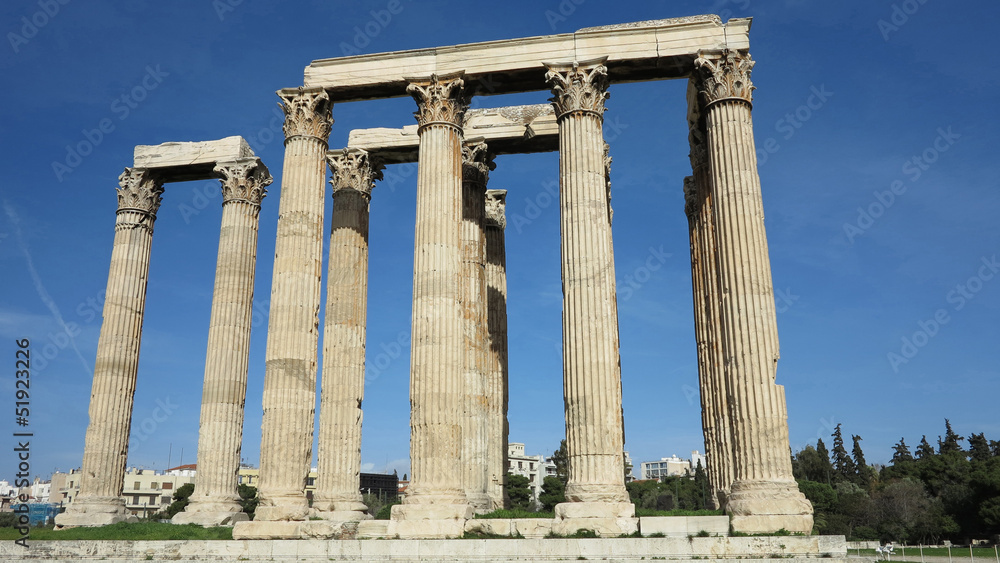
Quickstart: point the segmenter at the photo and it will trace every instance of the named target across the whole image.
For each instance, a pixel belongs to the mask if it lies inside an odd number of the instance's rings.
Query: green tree
[[[821,437],[817,442],[816,451],[820,458],[822,465],[822,469],[821,474],[823,478],[818,480],[832,486],[833,467],[830,458],[829,452]]]
[[[928,442],[924,434],[920,443],[917,448],[916,453],[916,459],[923,460],[931,458],[936,455],[934,450]]]
[[[554,451],[550,459],[555,464],[556,476],[562,481],[564,485],[568,482],[568,453],[565,439],[562,439],[559,447],[556,451]]]
[[[190,503],[190,497],[194,491],[194,483],[189,483],[183,485],[175,490],[172,496],[173,501],[165,510],[160,513],[160,517],[164,519],[168,519],[180,512]]]
[[[798,482],[799,490],[811,501],[816,512],[820,512],[829,513],[835,509],[837,502],[837,496],[835,490],[829,484],[806,480],[802,480]]]
[[[870,490],[875,477],[874,471],[868,466],[860,443],[863,439],[857,435],[852,435],[853,444],[852,457],[856,470],[856,482],[863,488]]]
[[[507,495],[510,500],[510,509],[530,510],[532,496],[530,488],[530,480],[525,476],[508,473],[507,478],[506,491]]]
[[[984,433],[973,434],[968,437],[969,449],[969,456],[973,462],[987,462],[993,457],[989,442],[985,437]]]
[[[539,501],[545,511],[552,511],[555,505],[565,501],[565,485],[558,477],[552,476],[546,476],[543,481],[542,489],[539,496]]]
[[[807,480],[829,484],[830,470],[830,465],[829,458],[810,445],[806,447],[795,455],[793,465],[793,473],[796,480]]]
[[[832,435],[834,439],[832,452],[833,460],[833,466],[837,482],[855,482],[857,473],[856,465],[846,450],[841,429],[842,424],[837,424]]]
[[[964,440],[964,437],[958,436],[953,430],[949,419],[945,419],[946,427],[946,434],[943,440],[939,437],[938,442],[939,448],[938,453],[942,455],[957,453],[964,453],[960,444],[958,442]]]
[[[908,447],[905,443],[905,439],[901,437],[900,441],[894,446],[894,453],[890,463],[894,465],[913,461],[914,459]]]
[[[246,484],[239,484],[237,490],[237,492],[240,498],[240,504],[243,511],[249,516],[250,520],[254,519],[256,507],[258,506],[259,500],[257,497],[257,488]]]

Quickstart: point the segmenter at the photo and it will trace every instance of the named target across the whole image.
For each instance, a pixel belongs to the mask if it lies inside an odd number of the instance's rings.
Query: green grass
[[[55,530],[51,527],[35,527],[30,530],[28,541],[65,540],[232,540],[232,528],[226,527],[205,528],[194,524],[180,525],[152,522],[141,522],[139,523],[120,523],[108,526],[88,528],[74,528],[62,530]],[[0,528],[0,540],[16,540],[22,536],[15,528]]]
[[[973,553],[976,560],[996,560],[996,553],[992,547],[981,547],[979,548],[973,548]],[[923,547],[923,556],[948,557],[948,548],[938,547]],[[951,554],[953,559],[963,558],[970,559],[969,547],[951,547]],[[916,546],[905,546],[906,560],[915,560],[919,562],[920,558],[920,548]],[[903,550],[903,546],[898,545],[894,545],[894,551],[891,557],[892,561],[902,560]],[[871,549],[863,549],[859,552],[864,555],[876,556],[876,552]],[[848,549],[848,555],[857,554],[859,550],[853,549]]]
[[[504,519],[527,518],[545,518],[550,519],[554,518],[554,513],[550,512],[536,512],[519,509],[499,509],[492,512],[484,514],[477,514],[474,518],[481,519]]]
[[[662,510],[636,508],[636,516],[641,517],[670,516],[711,516],[726,515],[722,510],[685,510],[679,509],[666,511]]]

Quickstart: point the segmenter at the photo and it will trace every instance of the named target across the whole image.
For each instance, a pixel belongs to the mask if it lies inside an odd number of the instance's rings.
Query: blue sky
[[[276,178],[261,212],[253,334],[242,457],[258,463],[267,312],[283,155],[275,90],[302,84],[302,69],[314,59],[575,31],[582,27],[707,13],[754,18],[751,39],[756,90],[753,112],[781,339],[778,381],[786,386],[792,448],[830,436],[835,423],[862,437],[869,462],[888,462],[894,442],[942,434],[946,417],[963,436],[978,431],[1000,440],[997,411],[1000,255],[997,75],[988,45],[1000,8],[985,0],[953,4],[939,0],[813,2],[801,0],[688,2],[549,0],[495,4],[482,13],[474,3],[452,1],[292,2],[258,1],[176,2],[5,1],[0,13],[5,42],[1,47],[4,181],[0,182],[0,348],[9,362],[0,378],[1,448],[12,452],[15,339],[29,338],[34,361],[31,392],[32,474],[79,467],[114,224],[117,177],[131,162],[134,145],[245,136]],[[614,158],[612,180],[627,449],[635,462],[702,449],[686,220],[683,211],[682,178],[689,174],[684,81],[612,85],[605,131]],[[129,464],[160,469],[195,460],[201,389],[221,210],[218,182],[169,183],[156,221]],[[546,194],[558,179],[555,153],[500,157],[489,186],[509,190],[507,239],[510,349],[510,436],[532,454],[550,454],[563,436],[558,210]],[[371,203],[368,361],[380,367],[366,387],[362,456],[365,470],[408,472],[408,363],[416,169],[390,166]],[[413,101],[402,99],[336,105],[331,148],[343,147],[350,129],[412,124]],[[477,99],[477,107],[546,102],[548,92]],[[14,477],[14,455],[0,455],[0,479]],[[77,159],[66,149],[93,146]]]

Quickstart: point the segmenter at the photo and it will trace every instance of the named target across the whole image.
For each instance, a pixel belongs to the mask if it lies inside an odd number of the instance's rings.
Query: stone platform
[[[29,541],[27,550],[11,542],[0,543],[0,561],[58,561],[71,563],[89,561],[129,562],[146,560],[191,562],[202,561],[487,561],[493,562],[577,560],[626,562],[655,559],[682,560],[698,559],[729,563],[806,563],[821,558],[830,563],[848,563],[844,536],[767,536],[763,537],[744,537],[531,539],[441,540],[332,540],[160,541]]]

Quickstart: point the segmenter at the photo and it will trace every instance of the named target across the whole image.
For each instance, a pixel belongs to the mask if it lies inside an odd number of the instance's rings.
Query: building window
[[[159,489],[159,483],[157,482],[152,482],[150,488],[155,490],[158,489]]]
[[[134,484],[134,490],[139,490],[140,488],[140,483],[139,481],[135,481]]]
[[[315,482],[315,478],[312,477],[308,477],[310,478],[307,478],[307,485],[305,486],[314,486]]]
[[[168,490],[172,489],[173,485],[173,483],[169,482],[163,482],[162,485],[162,490]]]

